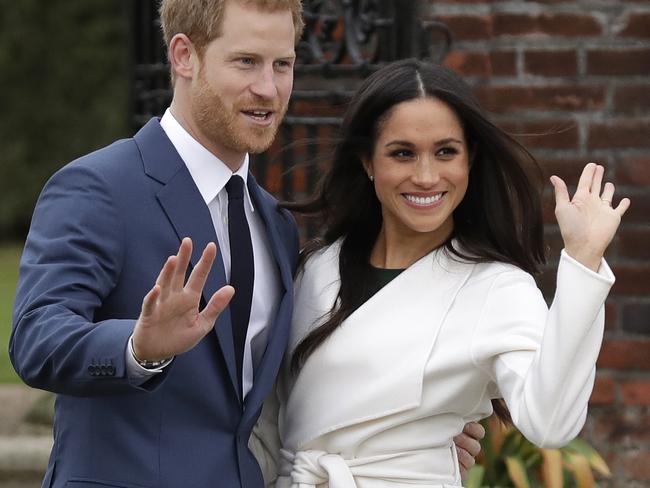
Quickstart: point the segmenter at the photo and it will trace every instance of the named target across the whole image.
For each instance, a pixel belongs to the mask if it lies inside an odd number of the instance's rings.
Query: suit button
[[[115,369],[112,365],[108,365],[106,369],[108,375],[110,376],[114,376],[115,374]]]
[[[100,368],[100,375],[102,376],[106,376],[107,374],[107,367],[105,365],[101,365]]]
[[[95,376],[96,374],[96,367],[94,365],[90,365],[89,367],[88,365],[88,371],[90,375]]]

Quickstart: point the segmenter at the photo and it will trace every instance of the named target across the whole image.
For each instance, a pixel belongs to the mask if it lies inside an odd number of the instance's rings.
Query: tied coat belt
[[[362,486],[384,486],[392,488],[408,487],[445,488],[461,488],[461,484],[455,447],[448,446],[411,451],[347,459],[338,454],[317,450],[305,450],[294,453],[285,449],[281,450],[280,476],[276,488],[315,488],[322,485],[332,488],[358,488]],[[449,474],[441,479],[441,472]],[[359,486],[354,478],[358,478]]]

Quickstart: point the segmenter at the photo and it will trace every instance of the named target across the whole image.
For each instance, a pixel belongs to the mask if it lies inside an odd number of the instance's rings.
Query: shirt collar
[[[254,209],[247,184],[249,161],[249,155],[245,155],[243,163],[237,171],[233,173],[228,166],[190,135],[175,118],[168,107],[160,121],[161,126],[187,167],[193,180],[206,204],[210,204],[222,190],[233,174],[241,176],[244,181],[244,191],[252,212]]]

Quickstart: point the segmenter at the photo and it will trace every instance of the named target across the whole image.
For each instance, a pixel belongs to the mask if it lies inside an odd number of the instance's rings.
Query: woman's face
[[[416,233],[420,238],[424,232],[430,234],[434,245],[438,245],[445,241],[453,230],[453,212],[462,200],[468,187],[469,163],[467,145],[461,123],[454,111],[445,103],[436,98],[426,97],[403,102],[393,107],[385,121],[381,124],[371,160],[364,163],[368,174],[374,176],[375,191],[382,207],[383,229],[387,236],[408,237]]]

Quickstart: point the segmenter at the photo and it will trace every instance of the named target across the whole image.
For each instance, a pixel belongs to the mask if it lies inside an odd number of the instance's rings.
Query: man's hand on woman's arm
[[[465,425],[463,432],[453,439],[456,446],[462,476],[464,477],[466,473],[475,463],[475,457],[479,454],[481,449],[480,440],[484,437],[486,432],[482,425],[476,422],[472,422]]]

